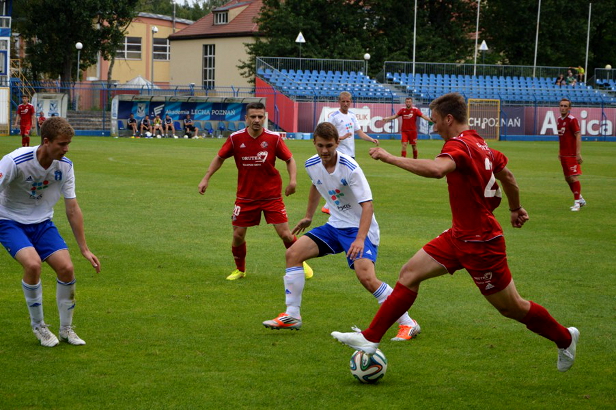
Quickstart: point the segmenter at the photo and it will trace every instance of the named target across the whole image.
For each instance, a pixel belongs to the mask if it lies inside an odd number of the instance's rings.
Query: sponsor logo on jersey
[[[29,176],[26,180],[26,182],[30,182],[34,180],[33,179],[32,176]]]
[[[33,182],[30,189],[31,191],[31,198],[34,199],[38,199],[42,198],[42,193],[38,196],[39,191],[43,190],[49,187],[49,181],[46,180],[42,182]]]
[[[322,183],[320,179],[317,180],[317,185],[321,185]]]
[[[268,152],[266,151],[261,151],[255,156],[248,156],[242,157],[243,162],[244,161],[253,161],[259,163],[264,163],[266,160],[268,156]],[[245,164],[245,166],[250,166],[249,164]]]
[[[341,181],[342,185],[344,186],[348,186],[348,181],[347,183],[346,179],[342,178]]]
[[[0,180],[3,176],[3,173],[0,172]]]
[[[246,147],[244,143],[243,142],[240,146],[240,148],[245,148]]]

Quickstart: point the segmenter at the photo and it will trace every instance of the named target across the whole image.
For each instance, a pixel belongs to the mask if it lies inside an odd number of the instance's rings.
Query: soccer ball
[[[178,136],[177,135],[173,135],[173,136],[174,139],[178,139]]]
[[[374,355],[370,356],[359,350],[354,352],[350,359],[350,370],[352,375],[361,382],[370,384],[378,382],[382,378],[383,378],[387,370],[388,363],[386,357],[380,349],[378,349]]]
[[[151,138],[152,137],[152,133],[150,132],[146,132],[145,134],[147,138]]]
[[[162,137],[159,133],[157,136],[157,139],[161,139]]]
[[[604,67],[609,70],[613,68],[612,67],[610,64],[608,64]]]
[[[187,139],[190,137],[188,135],[184,135],[184,138]]]

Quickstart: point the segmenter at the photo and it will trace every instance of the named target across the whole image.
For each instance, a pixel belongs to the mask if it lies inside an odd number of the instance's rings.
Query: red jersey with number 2
[[[257,138],[253,138],[245,128],[230,135],[217,155],[224,159],[234,156],[238,172],[237,199],[246,200],[263,200],[280,198],[282,189],[282,179],[279,172],[275,167],[276,157],[286,162],[291,159],[292,154],[279,134],[264,129]]]
[[[401,109],[396,114],[402,118],[402,124],[401,131],[406,131],[417,132],[417,127],[416,122],[418,117],[419,117],[423,114],[419,108],[413,106],[410,109],[405,107]]]
[[[503,234],[502,229],[492,212],[500,205],[502,195],[494,174],[503,170],[507,163],[507,158],[501,153],[488,147],[487,143],[473,130],[467,130],[451,140],[446,141],[439,156],[449,156],[455,163],[457,168],[446,176],[453,219],[452,231],[454,238],[465,241],[488,241]]]

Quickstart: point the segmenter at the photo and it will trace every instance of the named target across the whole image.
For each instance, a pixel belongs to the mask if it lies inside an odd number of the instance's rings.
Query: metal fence
[[[368,62],[365,60],[350,60],[328,59],[310,59],[294,58],[272,57],[257,57],[256,62],[256,71],[268,69],[281,71],[298,70],[307,70],[321,72],[325,72],[329,71],[336,72],[358,72],[363,73],[367,72],[367,66]]]

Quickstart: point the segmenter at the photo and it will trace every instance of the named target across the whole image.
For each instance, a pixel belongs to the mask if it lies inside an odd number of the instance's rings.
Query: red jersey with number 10
[[[27,103],[25,104],[20,104],[17,109],[17,113],[20,117],[20,125],[32,125],[32,120],[35,113],[34,107],[31,103]]]
[[[401,108],[396,114],[402,118],[402,124],[401,131],[406,131],[417,132],[417,127],[416,123],[418,116],[419,118],[422,114],[421,110],[414,106],[410,108]]]
[[[230,135],[217,155],[224,159],[234,156],[238,172],[237,199],[248,200],[264,200],[281,198],[282,180],[279,171],[275,168],[276,157],[286,162],[292,158],[292,154],[279,134],[270,131],[265,129],[257,138],[253,138],[245,128]]]
[[[494,209],[498,207],[501,201],[502,195],[494,174],[503,170],[507,163],[507,158],[501,153],[488,147],[487,143],[473,130],[467,130],[451,140],[446,141],[439,156],[449,156],[455,163],[457,168],[446,176],[453,219],[452,233],[455,238],[464,241],[488,241],[502,235],[502,228],[493,214]]]
[[[581,130],[577,118],[569,114],[565,118],[559,117],[557,121],[559,140],[559,156],[565,156],[576,157],[576,150],[577,140],[575,134]]]

